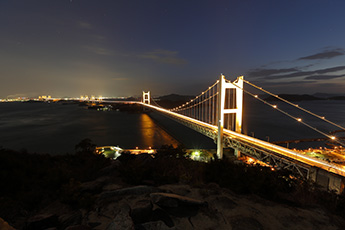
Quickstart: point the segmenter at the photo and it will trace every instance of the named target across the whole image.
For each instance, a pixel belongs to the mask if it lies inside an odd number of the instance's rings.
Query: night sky
[[[198,94],[216,81],[222,72],[230,81],[235,80],[237,76],[244,75],[246,79],[275,93],[345,93],[345,0],[233,0],[229,1],[217,0],[208,1],[198,0],[65,0],[0,0],[0,98],[23,96],[51,95],[57,97],[88,95],[119,96],[141,95],[142,90],[150,90],[153,95],[163,95],[173,93],[192,95]]]

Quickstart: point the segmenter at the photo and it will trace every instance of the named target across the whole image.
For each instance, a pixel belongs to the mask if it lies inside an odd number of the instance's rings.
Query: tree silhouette
[[[75,146],[75,151],[78,153],[84,152],[87,153],[93,153],[95,149],[96,145],[92,143],[92,140],[88,138],[84,139],[79,143]]]

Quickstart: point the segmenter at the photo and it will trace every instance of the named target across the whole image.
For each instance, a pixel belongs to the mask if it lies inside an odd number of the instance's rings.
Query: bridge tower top
[[[145,104],[150,104],[150,91],[146,92],[143,91],[142,102]]]

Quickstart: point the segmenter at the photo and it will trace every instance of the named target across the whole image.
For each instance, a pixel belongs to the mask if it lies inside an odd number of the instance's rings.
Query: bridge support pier
[[[315,167],[311,167],[309,171],[308,179],[314,182],[319,185],[323,188],[332,191],[332,190],[339,194],[343,192],[345,183],[345,179],[344,178],[340,176]]]
[[[217,155],[218,159],[222,159],[223,157],[223,141],[224,143],[223,136],[223,125],[221,121],[219,119],[218,124],[218,130],[217,147]]]

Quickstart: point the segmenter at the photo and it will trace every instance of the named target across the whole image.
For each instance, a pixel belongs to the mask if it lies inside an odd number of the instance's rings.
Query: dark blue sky
[[[0,99],[11,95],[34,96],[49,94],[57,97],[86,95],[121,96],[140,95],[142,90],[149,90],[155,95],[174,93],[187,94],[197,94],[216,81],[222,72],[230,80],[235,80],[238,75],[244,75],[246,79],[276,93],[313,93],[318,92],[345,93],[345,0],[276,0],[269,1],[246,0],[220,1],[155,0],[0,0]]]

